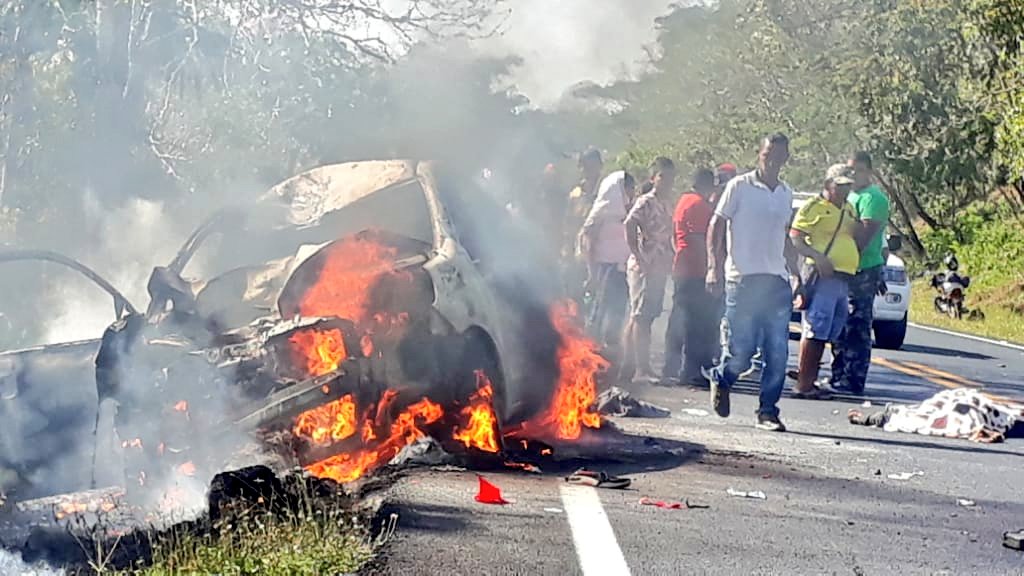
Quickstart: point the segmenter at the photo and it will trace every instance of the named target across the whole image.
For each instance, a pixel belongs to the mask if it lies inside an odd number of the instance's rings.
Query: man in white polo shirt
[[[704,375],[711,383],[712,406],[719,416],[726,417],[730,414],[729,389],[751,365],[751,360],[758,347],[762,348],[764,365],[761,378],[760,404],[757,415],[757,428],[770,431],[784,431],[777,405],[783,391],[788,353],[789,321],[792,309],[792,293],[790,271],[796,271],[796,258],[788,238],[792,207],[792,189],[778,177],[789,156],[789,143],[786,135],[776,134],[764,138],[760,145],[757,170],[733,178],[727,185],[717,205],[708,233],[708,272],[706,283],[712,293],[725,292],[726,310],[723,331],[728,344],[723,351],[722,362]]]

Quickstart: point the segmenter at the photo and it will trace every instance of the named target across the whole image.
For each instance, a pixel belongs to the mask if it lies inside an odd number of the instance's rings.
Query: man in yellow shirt
[[[791,226],[790,239],[797,253],[807,259],[807,265],[815,267],[814,281],[805,287],[802,336],[800,349],[798,382],[792,397],[810,399],[829,399],[828,392],[815,386],[820,362],[826,343],[833,342],[840,336],[848,317],[848,283],[858,271],[860,257],[855,237],[857,218],[847,199],[854,182],[846,165],[834,165],[827,171],[824,190],[820,196],[810,200],[798,211]]]

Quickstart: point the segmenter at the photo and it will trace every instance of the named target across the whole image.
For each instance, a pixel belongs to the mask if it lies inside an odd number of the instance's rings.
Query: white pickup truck
[[[887,294],[876,296],[874,302],[874,318],[873,327],[875,346],[884,349],[898,350],[903,346],[906,334],[911,293],[911,289],[904,260],[896,254],[901,249],[902,237],[897,234],[890,234],[887,236],[890,254],[883,272],[888,289]],[[811,198],[817,193],[795,192],[793,199],[793,214]]]

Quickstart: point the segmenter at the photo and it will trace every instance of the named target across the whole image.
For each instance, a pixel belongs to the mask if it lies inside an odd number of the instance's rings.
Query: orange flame
[[[493,400],[493,389],[490,381],[483,371],[476,371],[477,386],[478,390],[470,399],[470,403],[459,413],[465,418],[466,424],[462,429],[455,429],[454,439],[460,441],[467,447],[471,447],[485,452],[496,453],[500,450],[496,433],[497,423],[492,404]]]
[[[307,372],[312,376],[318,376],[330,373],[338,368],[347,355],[342,334],[339,329],[320,330],[311,329],[296,332],[289,337],[293,357],[296,364],[305,365]]]
[[[355,434],[357,428],[356,413],[356,405],[352,395],[347,395],[337,400],[300,414],[293,429],[295,435],[311,439],[317,445],[328,445],[333,442],[343,440]]]
[[[307,471],[320,478],[329,478],[341,483],[350,482],[360,477],[369,470],[389,461],[405,446],[425,435],[419,426],[433,424],[445,415],[441,406],[424,397],[420,402],[411,405],[396,418],[390,427],[390,436],[375,447],[368,447],[353,453],[344,453],[313,464],[306,467]]]
[[[174,410],[181,412],[188,412],[188,402],[185,400],[181,400],[174,405]]]
[[[180,474],[186,476],[191,477],[195,475],[196,471],[196,467],[194,463],[190,461],[188,461],[178,466],[177,470]]]
[[[371,288],[381,275],[394,271],[393,261],[397,256],[397,249],[379,243],[372,240],[352,237],[342,240],[330,246],[317,281],[305,292],[299,305],[302,316],[335,316],[361,323],[371,316],[368,309]]]
[[[600,415],[591,409],[597,395],[596,375],[609,367],[609,362],[597,353],[597,344],[585,336],[577,321],[577,305],[570,300],[557,303],[551,307],[550,316],[556,330],[562,338],[557,353],[559,376],[554,395],[548,409],[539,417],[527,424],[526,428],[537,426],[552,430],[557,438],[565,440],[579,439],[583,427],[598,429],[601,424]]]

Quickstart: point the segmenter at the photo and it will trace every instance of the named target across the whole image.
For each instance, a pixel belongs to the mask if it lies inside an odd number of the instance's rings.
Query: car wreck
[[[501,274],[501,267],[516,267],[515,256],[494,257],[493,247],[509,242],[496,231],[504,214],[481,215],[473,205],[482,199],[443,182],[430,162],[397,160],[357,162],[319,167],[281,182],[249,206],[220,211],[194,231],[168,265],[154,268],[147,285],[150,301],[143,311],[84,264],[50,252],[12,251],[0,254],[0,261],[42,259],[68,266],[92,279],[114,299],[115,321],[98,339],[0,353],[0,418],[12,423],[18,442],[36,444],[31,459],[0,446],[0,466],[18,473],[6,486],[21,498],[95,488],[97,459],[112,447],[100,443],[102,405],[116,406],[112,426],[128,492],[188,477],[209,479],[255,440],[319,476],[346,483],[386,463],[405,446],[428,434],[452,449],[500,455],[514,438],[516,446],[531,447],[527,438],[543,440],[549,454],[551,441],[577,439],[585,428],[599,428],[601,418],[590,408],[596,394],[595,378],[608,365],[576,325],[573,306],[534,286],[527,290],[515,274]],[[20,422],[19,413],[30,403],[46,418]]]

